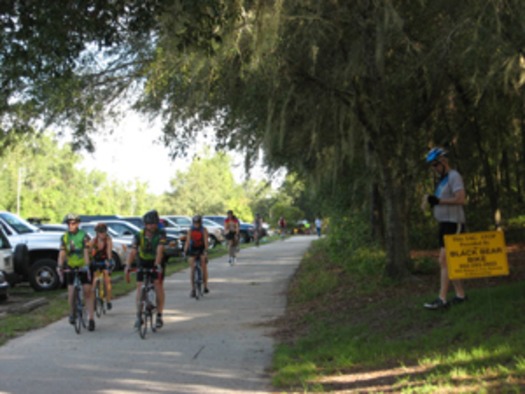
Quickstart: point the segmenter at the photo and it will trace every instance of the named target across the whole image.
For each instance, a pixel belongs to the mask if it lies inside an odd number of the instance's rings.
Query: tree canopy
[[[471,210],[480,213],[470,217],[475,227],[489,226],[493,213],[505,207],[508,217],[522,208],[525,183],[524,63],[523,30],[525,12],[519,0],[471,1],[392,1],[236,0],[184,0],[47,2],[43,4],[14,0],[2,3],[0,17],[3,28],[0,44],[0,109],[3,143],[37,121],[74,125],[78,144],[90,147],[89,135],[105,117],[114,113],[118,99],[126,99],[148,116],[161,116],[164,121],[164,141],[179,155],[206,126],[214,126],[219,148],[243,149],[248,168],[261,150],[270,169],[283,166],[299,175],[331,208],[345,212],[369,210],[387,250],[387,273],[393,277],[403,277],[409,255],[409,229],[414,220],[421,195],[432,191],[432,178],[425,173],[423,155],[432,145],[445,145],[465,178]]]

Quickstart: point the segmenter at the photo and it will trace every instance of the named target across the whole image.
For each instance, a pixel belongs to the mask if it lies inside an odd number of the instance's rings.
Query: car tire
[[[0,294],[0,302],[4,302],[8,300],[8,298],[9,298],[7,293],[5,294]]]
[[[242,243],[250,243],[251,239],[251,238],[248,232],[241,232],[241,237]]]
[[[113,252],[112,253],[112,258],[114,262],[115,265],[114,268],[115,271],[119,271],[123,269],[122,263],[120,258],[117,253]]]
[[[15,247],[13,256],[14,266],[15,273],[19,275],[24,276],[28,273],[29,261],[29,255],[28,248],[26,244],[17,244]]]
[[[218,242],[214,235],[209,235],[208,244],[209,249],[211,249],[215,248]]]
[[[43,258],[38,260],[31,266],[29,272],[29,282],[33,289],[37,291],[48,291],[53,290],[59,287],[60,281],[56,270],[57,264],[55,260],[48,258]]]

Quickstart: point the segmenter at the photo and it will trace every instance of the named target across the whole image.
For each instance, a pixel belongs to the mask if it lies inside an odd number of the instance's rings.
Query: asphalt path
[[[149,332],[145,340],[141,339],[133,327],[135,315],[134,294],[114,300],[113,309],[101,319],[97,319],[95,332],[82,331],[78,336],[66,318],[11,341],[0,348],[0,393],[19,394],[105,393],[272,393],[269,371],[274,347],[272,322],[284,313],[286,302],[285,293],[287,285],[314,236],[297,236],[286,240],[240,250],[237,264],[230,268],[226,256],[210,261],[210,293],[198,301],[189,297],[190,286],[188,269],[166,278],[166,308],[164,312],[164,327],[156,333]]]

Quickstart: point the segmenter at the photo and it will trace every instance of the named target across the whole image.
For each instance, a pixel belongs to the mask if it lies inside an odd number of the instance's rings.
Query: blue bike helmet
[[[433,148],[427,153],[426,158],[426,163],[431,163],[439,159],[439,158],[447,155],[447,151],[442,148],[438,147],[434,147],[436,148]]]

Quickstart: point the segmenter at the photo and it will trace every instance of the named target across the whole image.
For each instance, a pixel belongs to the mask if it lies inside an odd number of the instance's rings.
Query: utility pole
[[[17,215],[20,216],[20,208],[21,192],[22,184],[23,168],[19,166],[18,170],[17,189]]]

